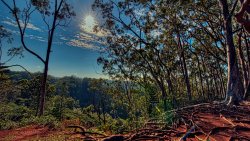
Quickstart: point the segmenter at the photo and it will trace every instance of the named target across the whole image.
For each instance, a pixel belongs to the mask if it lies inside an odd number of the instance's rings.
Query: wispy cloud
[[[95,35],[87,33],[81,32],[83,33],[79,33],[75,35],[73,39],[71,39],[67,42],[66,43],[67,45],[77,47],[85,48],[94,50],[98,50],[102,47],[105,46],[105,42],[99,37]],[[65,39],[67,38],[62,38]]]
[[[32,40],[36,40],[42,42],[47,42],[46,38],[45,38],[41,36],[34,35],[30,34],[25,34],[25,36],[23,37],[28,38]],[[10,29],[9,28],[5,28],[5,29],[13,34],[19,35],[20,34],[19,31]]]
[[[66,43],[67,45],[77,47],[85,48],[93,50],[99,50],[100,46],[97,45],[99,44],[92,44],[91,42],[91,44],[85,41],[83,41],[75,39],[71,39],[70,41]]]
[[[69,39],[63,36],[59,38],[64,41],[68,41]]]
[[[30,34],[26,34],[26,36],[24,37],[30,38],[30,39],[39,41],[43,42],[47,42],[47,40],[43,37],[35,35]]]
[[[10,26],[17,27],[18,27],[18,26],[14,20],[8,17],[7,16],[6,20],[5,20],[1,22]],[[28,23],[26,28],[28,29],[37,31],[42,32],[42,30],[34,25],[30,23]],[[20,26],[23,27],[24,27],[24,25],[23,21],[20,20]]]

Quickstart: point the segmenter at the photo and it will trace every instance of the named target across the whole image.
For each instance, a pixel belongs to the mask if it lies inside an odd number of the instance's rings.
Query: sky
[[[98,65],[96,60],[100,55],[100,50],[106,44],[102,41],[98,40],[100,37],[104,37],[105,35],[101,33],[97,34],[91,31],[94,24],[98,24],[100,20],[100,15],[96,14],[99,12],[92,11],[91,5],[95,0],[68,0],[73,7],[76,14],[73,18],[68,26],[62,28],[60,27],[56,29],[49,66],[49,74],[58,77],[69,76],[73,75],[79,77],[101,78],[106,78],[102,72],[102,68]],[[30,20],[30,24],[28,25],[26,34],[25,41],[28,47],[40,55],[45,56],[46,47],[47,43],[47,30],[45,25],[41,17],[38,13],[33,13]],[[11,44],[10,44],[3,40],[2,44],[3,52],[5,52],[2,57],[2,63],[9,58],[6,54],[7,50],[12,47],[17,47],[21,46],[20,37],[16,24],[12,16],[7,8],[0,2],[0,25],[2,25],[8,30],[12,33],[12,38],[14,39]],[[28,71],[33,72],[43,71],[43,64],[35,57],[26,51],[24,50],[23,57],[16,57],[9,62],[8,61],[8,65],[18,64],[24,66]],[[20,1],[16,4],[22,6],[25,4],[25,0]],[[16,67],[11,69],[18,71],[23,69]],[[8,2],[12,1],[6,0]]]

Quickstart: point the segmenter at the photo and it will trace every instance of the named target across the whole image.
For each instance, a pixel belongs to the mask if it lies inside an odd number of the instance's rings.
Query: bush
[[[36,116],[32,115],[33,111],[28,108],[24,106],[20,106],[15,104],[16,103],[2,103],[4,104],[0,104],[0,130],[3,130],[15,128],[31,124],[35,124],[45,126],[47,126],[51,128],[58,128],[60,125],[59,121],[55,117],[51,115],[47,115],[39,117],[34,117]]]
[[[36,117],[34,118],[33,123],[38,125],[47,126],[50,128],[55,129],[60,127],[60,123],[54,116],[50,115],[43,115],[45,116]]]
[[[6,130],[18,127],[18,123],[10,120],[0,120],[0,129],[2,130]]]
[[[22,125],[26,122],[27,123],[29,123],[29,120],[32,114],[32,111],[26,107],[24,106],[19,106],[14,103],[3,103],[1,104],[0,105],[0,129],[10,129]],[[21,122],[22,121],[24,122]]]
[[[32,115],[32,111],[26,107],[25,106],[21,106],[17,105],[14,103],[2,103],[4,104],[0,104],[0,118],[4,120],[8,120],[19,121],[23,118],[26,118],[31,116]]]

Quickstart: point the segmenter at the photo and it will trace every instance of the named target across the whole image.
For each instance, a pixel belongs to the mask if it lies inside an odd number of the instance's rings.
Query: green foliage
[[[130,126],[128,121],[120,118],[115,119],[110,116],[107,116],[107,123],[98,127],[99,130],[102,131],[109,131],[114,134],[119,134],[119,133],[121,134],[126,132],[130,130]]]
[[[48,126],[48,127],[53,129],[58,128],[60,127],[60,123],[58,119],[55,117],[51,115],[43,115],[45,116],[35,117],[32,122],[32,123],[40,125]]]
[[[32,115],[32,111],[28,108],[24,106],[20,106],[15,104],[16,103],[1,103],[0,106],[0,129],[8,129],[22,125],[22,121],[25,119],[30,118]]]
[[[50,114],[59,119],[66,119],[70,118],[71,115],[69,114],[73,113],[73,109],[76,107],[78,107],[78,102],[73,99],[74,98],[69,97],[65,97],[57,95],[52,97],[46,102],[48,103],[47,105],[48,107],[46,111],[49,115]]]
[[[8,119],[11,120],[17,120],[17,121],[23,118],[25,118],[31,116],[31,110],[24,106],[19,106],[14,103],[1,103],[0,108],[0,115],[1,119],[8,120]]]

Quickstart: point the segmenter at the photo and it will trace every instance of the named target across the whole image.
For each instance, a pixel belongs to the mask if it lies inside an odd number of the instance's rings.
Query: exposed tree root
[[[214,137],[220,137],[224,136],[228,139],[230,136],[230,140],[249,140],[250,136],[250,105],[244,106],[235,106],[229,107],[224,104],[212,104],[205,103],[185,107],[178,109],[172,110],[167,112],[175,115],[172,126],[167,125],[167,122],[161,119],[150,119],[144,124],[143,128],[132,131],[124,135],[114,135],[103,139],[103,141],[152,141],[166,141],[175,139],[182,140],[197,140],[197,141],[210,139],[215,140],[219,140]],[[93,133],[89,133],[85,131],[85,134],[97,135],[102,136],[99,134]],[[100,140],[98,139],[96,136],[96,140]]]

